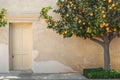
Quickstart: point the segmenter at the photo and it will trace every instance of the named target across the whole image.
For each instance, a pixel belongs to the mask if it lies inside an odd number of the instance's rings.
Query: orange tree
[[[120,30],[120,0],[58,0],[57,4],[58,8],[54,10],[54,12],[60,14],[61,18],[61,20],[56,20],[51,16],[50,16],[46,13],[50,10],[48,9],[53,9],[50,7],[46,7],[42,8],[42,9],[40,13],[41,17],[45,18],[48,24],[48,28],[50,28],[54,30],[58,33],[64,36],[64,38],[69,37],[75,36],[77,37],[86,38],[84,39],[88,38],[95,42],[96,42],[103,47],[104,51],[104,69],[106,70],[110,70],[110,61],[109,46],[112,40],[117,36],[119,36]]]
[[[6,10],[4,9],[3,8],[0,12],[0,27],[5,26],[7,24],[7,20],[5,16],[6,16]]]

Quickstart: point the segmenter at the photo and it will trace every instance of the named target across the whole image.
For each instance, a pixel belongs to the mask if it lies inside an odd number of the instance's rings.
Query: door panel
[[[14,60],[13,63],[14,64],[13,67],[14,70],[21,70],[22,66],[21,68],[22,62],[21,58],[22,60],[22,55],[13,55],[16,56],[12,59]]]
[[[13,57],[12,58],[13,69],[16,70],[27,70],[31,69],[32,59],[32,55],[31,57],[32,53],[32,25],[29,23],[14,23],[13,25],[12,23],[10,29],[11,27],[10,31],[11,30],[10,34],[11,33],[10,35],[11,43],[12,50],[11,51]]]

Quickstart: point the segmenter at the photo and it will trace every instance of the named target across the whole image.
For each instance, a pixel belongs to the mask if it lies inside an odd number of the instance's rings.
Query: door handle
[[[12,58],[14,58],[14,55],[12,55]]]

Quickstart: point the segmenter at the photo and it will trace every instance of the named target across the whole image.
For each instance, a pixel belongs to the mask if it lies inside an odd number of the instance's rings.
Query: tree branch
[[[119,17],[114,18],[112,22],[115,22],[120,19],[120,16],[117,16]]]
[[[97,43],[103,47],[104,46],[104,42],[101,41],[95,38],[90,38],[91,40]]]
[[[112,37],[110,37],[110,43],[117,35],[117,33],[113,33]]]

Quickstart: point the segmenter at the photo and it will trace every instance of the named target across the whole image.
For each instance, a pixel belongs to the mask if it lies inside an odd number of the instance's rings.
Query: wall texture
[[[8,39],[8,32],[9,34],[8,28],[8,24],[6,27],[0,28],[0,34],[1,32],[0,37],[0,73],[8,72],[9,68],[9,56],[8,51],[9,53],[8,49],[9,51],[8,42],[9,44]]]
[[[75,72],[83,72],[81,71],[85,68],[99,67],[103,67],[104,62],[103,61],[103,51],[102,47],[95,43],[89,40],[90,39],[85,40],[81,38],[75,38],[77,37],[69,38],[65,39],[61,36],[57,34],[52,30],[47,29],[46,27],[47,25],[41,17],[39,20],[39,16],[37,16],[37,20],[34,20],[34,16],[28,18],[24,18],[24,16],[38,14],[41,8],[47,6],[53,6],[51,7],[57,8],[55,3],[56,3],[57,0],[13,0],[0,0],[0,8],[4,7],[5,8],[8,10],[7,16],[8,18],[8,22],[12,23],[16,22],[16,20],[19,22],[23,22],[24,20],[27,22],[31,22],[33,27],[33,54],[32,52],[33,57],[32,68],[33,72],[38,73],[56,73]],[[5,72],[9,71],[9,50],[8,52],[9,46],[9,37],[8,32],[9,34],[9,28],[7,27],[5,28],[0,28],[0,72]],[[120,70],[120,40],[119,38],[115,38],[112,42],[110,46],[111,62],[111,67],[116,69]],[[52,15],[57,19],[59,16],[54,14],[50,12],[49,14]],[[15,15],[20,15],[23,16],[16,19],[16,18]],[[4,66],[4,70],[3,68]]]

